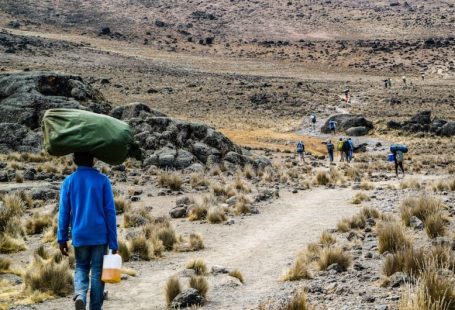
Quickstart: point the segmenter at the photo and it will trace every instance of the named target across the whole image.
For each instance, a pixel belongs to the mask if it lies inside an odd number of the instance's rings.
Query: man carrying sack
[[[76,263],[74,282],[75,296],[75,310],[86,310],[87,294],[89,286],[89,276],[91,272],[90,287],[90,310],[102,310],[104,290],[104,284],[101,280],[103,257],[106,253],[108,245],[114,255],[118,250],[117,237],[116,214],[112,188],[108,177],[93,168],[94,158],[90,153],[74,153],[74,162],[77,166],[77,170],[65,179],[61,188],[59,210],[58,233],[58,241],[61,253],[68,257],[69,224],[71,228],[72,246],[74,246]]]

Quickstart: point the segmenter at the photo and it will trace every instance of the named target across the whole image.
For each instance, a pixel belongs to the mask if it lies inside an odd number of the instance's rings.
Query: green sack
[[[88,152],[98,159],[109,164],[113,165],[122,164],[134,148],[133,138],[133,134],[128,124],[124,122],[106,115],[98,114],[82,110],[72,109],[51,109],[46,111],[43,119],[42,128],[44,136],[44,148],[50,155],[61,156],[76,152]]]

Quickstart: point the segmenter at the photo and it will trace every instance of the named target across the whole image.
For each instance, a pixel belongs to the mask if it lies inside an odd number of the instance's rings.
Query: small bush
[[[352,201],[352,204],[361,204],[362,202],[370,200],[369,196],[364,193],[357,193],[354,197]]]
[[[404,180],[400,182],[400,188],[403,189],[411,189],[418,190],[422,188],[421,183],[417,180],[413,178],[412,179]]]
[[[433,239],[439,236],[442,236],[446,234],[446,229],[447,219],[440,213],[430,214],[426,219],[425,224],[425,230],[428,236],[429,237]]]
[[[251,200],[245,195],[242,194],[237,196],[237,200],[235,206],[236,213],[240,215],[242,214],[246,214],[251,213],[251,207],[250,209]]]
[[[162,187],[167,187],[174,191],[178,191],[181,190],[183,181],[180,175],[176,173],[160,173],[158,177],[158,184]]]
[[[0,232],[5,231],[9,221],[14,217],[19,217],[23,214],[25,207],[23,200],[18,195],[14,194],[8,194],[3,197],[3,201],[4,205],[3,208],[0,208]]]
[[[148,261],[153,258],[154,258],[154,248],[152,243],[146,239],[143,235],[132,237],[134,238],[130,240],[130,247],[129,245],[130,250],[133,255],[137,255],[140,259]]]
[[[181,291],[181,285],[179,279],[176,277],[172,277],[167,280],[165,288],[165,292],[166,300],[167,304],[170,305],[174,299]]]
[[[206,219],[208,213],[208,209],[206,206],[202,205],[194,205],[190,210],[188,220],[191,221],[202,220]]]
[[[445,210],[446,207],[440,200],[430,196],[421,196],[419,197],[411,197],[407,198],[401,203],[400,207],[400,211],[401,217],[406,226],[410,226],[410,217],[415,216],[425,223],[427,218],[428,217],[433,214],[439,213]]]
[[[346,271],[350,266],[352,262],[351,256],[342,249],[335,247],[330,248],[326,248],[321,251],[321,254],[319,259],[318,264],[320,270],[325,270],[331,265],[337,263],[341,270]]]
[[[52,218],[50,214],[43,214],[35,213],[33,217],[27,221],[26,225],[26,229],[27,233],[31,235],[44,233],[43,232],[44,230],[52,225]]]
[[[15,175],[15,179],[16,183],[23,183],[24,179],[23,174],[18,172],[16,172]]]
[[[205,275],[207,272],[207,267],[205,263],[202,259],[194,259],[188,263],[186,267],[188,269],[192,269],[195,271],[196,275]]]
[[[243,285],[244,281],[244,278],[242,274],[239,270],[234,270],[230,272],[229,271],[229,275],[232,277],[237,278]]]
[[[189,237],[189,241],[190,249],[193,251],[197,251],[205,248],[202,236],[200,234],[192,233],[191,233]]]
[[[213,208],[208,211],[208,213],[207,218],[209,222],[209,223],[216,224],[224,222],[227,218],[223,209],[221,208]]]
[[[321,235],[319,240],[320,244],[325,245],[323,246],[328,246],[332,245],[336,243],[336,238],[330,233],[326,231],[324,231]]]
[[[411,242],[409,240],[406,236],[403,226],[396,222],[383,222],[377,230],[378,243],[378,247],[379,253],[389,252],[394,253],[399,250],[408,248],[411,246]]]
[[[309,267],[307,261],[302,256],[298,256],[293,265],[283,277],[284,282],[285,281],[297,281],[303,279],[310,279],[311,275],[309,271]]]
[[[193,173],[190,177],[190,184],[192,188],[197,188],[203,186],[207,186],[210,184],[204,175],[205,174],[201,174]]]
[[[248,179],[251,179],[255,177],[256,175],[256,173],[252,165],[248,164],[249,165],[245,165],[243,172],[244,176]]]
[[[190,287],[195,289],[205,298],[207,294],[209,287],[208,282],[205,277],[201,276],[193,276],[190,278],[189,285]]]
[[[123,225],[125,228],[138,227],[148,224],[154,221],[154,219],[149,210],[145,208],[138,208],[140,209],[136,209],[128,210],[130,211],[124,213],[123,218]]]
[[[21,251],[26,250],[26,246],[23,240],[11,237],[10,235],[6,234],[2,233],[4,234],[0,234],[0,253],[5,254],[15,253]]]
[[[131,254],[130,250],[126,242],[122,240],[119,240],[118,243],[118,252],[121,257],[123,262],[127,262],[130,260]]]
[[[0,274],[3,273],[8,273],[10,271],[11,261],[9,258],[4,257],[0,257]]]
[[[130,206],[129,202],[122,197],[120,196],[115,196],[114,199],[116,214],[122,214],[130,210]]]
[[[315,182],[317,185],[321,185],[324,186],[329,184],[331,180],[330,181],[330,177],[327,172],[321,171],[319,171],[316,175]]]
[[[369,182],[363,181],[360,185],[360,189],[368,191],[369,190],[370,190],[374,189],[374,185]]]
[[[53,260],[44,260],[36,255],[31,265],[25,273],[24,280],[26,287],[33,291],[38,290],[36,291],[51,293],[52,295],[64,297],[73,292],[73,279],[67,259],[57,263]]]

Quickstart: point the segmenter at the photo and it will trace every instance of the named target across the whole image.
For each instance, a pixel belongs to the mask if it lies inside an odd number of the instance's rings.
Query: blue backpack
[[[393,153],[397,153],[395,152],[401,151],[403,153],[407,153],[408,151],[408,147],[405,145],[396,144],[392,144],[390,148],[390,151]]]
[[[299,142],[297,145],[297,152],[302,152],[304,151],[304,147],[303,143]]]

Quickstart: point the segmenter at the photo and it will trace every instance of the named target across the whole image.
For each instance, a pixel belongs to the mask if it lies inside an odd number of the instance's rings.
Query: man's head
[[[93,167],[94,163],[94,157],[90,153],[80,152],[76,152],[73,157],[74,163],[78,166],[82,166]]]
[[[339,138],[339,141],[343,141],[343,138]]]

